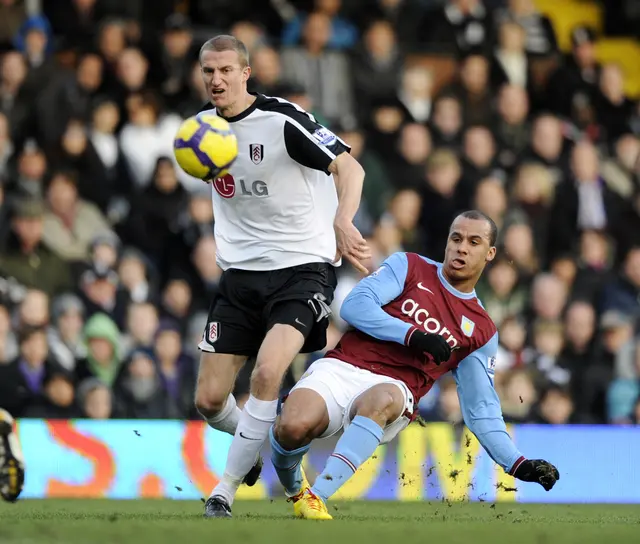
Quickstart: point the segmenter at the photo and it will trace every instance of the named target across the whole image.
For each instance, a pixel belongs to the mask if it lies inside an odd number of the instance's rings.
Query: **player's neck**
[[[443,267],[442,274],[446,281],[455,289],[461,293],[466,294],[471,294],[474,290],[478,280],[479,279],[475,277],[462,280],[451,279],[447,273],[447,272]]]
[[[256,99],[256,96],[252,95],[246,91],[241,98],[227,108],[219,108],[218,112],[222,117],[226,118],[230,118],[235,117],[241,114],[253,104]]]

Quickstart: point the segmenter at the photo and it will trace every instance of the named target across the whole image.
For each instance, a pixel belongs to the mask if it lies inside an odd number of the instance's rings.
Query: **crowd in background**
[[[499,226],[498,256],[487,270],[476,292],[500,331],[496,383],[507,422],[570,423],[638,423],[640,413],[640,106],[624,94],[624,73],[617,64],[600,65],[595,58],[596,33],[590,28],[573,29],[571,55],[560,55],[553,25],[526,0],[386,0],[246,1],[0,0],[0,405],[19,417],[198,418],[193,405],[199,342],[221,272],[216,264],[210,186],[186,176],[174,163],[171,141],[181,120],[197,112],[207,100],[196,55],[202,42],[218,32],[232,33],[248,45],[252,67],[251,90],[284,97],[304,107],[347,142],[366,171],[365,194],[355,222],[375,250],[371,270],[394,251],[413,251],[441,261],[450,223],[457,212],[474,207],[486,212]],[[445,376],[419,404],[425,420],[461,421],[455,383]],[[436,85],[438,73],[408,60],[417,50],[452,54],[456,68],[452,79]],[[342,266],[327,347],[333,347],[347,326],[339,317],[340,302],[359,278],[347,265]],[[285,390],[321,352],[297,358],[284,386]],[[247,394],[250,361],[240,375],[236,391],[240,400]],[[535,69],[541,59],[555,64],[548,78],[539,78]]]

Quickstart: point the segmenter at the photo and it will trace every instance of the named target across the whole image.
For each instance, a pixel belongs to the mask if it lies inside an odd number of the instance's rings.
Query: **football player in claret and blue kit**
[[[319,520],[331,519],[325,503],[382,444],[389,442],[415,418],[418,402],[444,373],[451,372],[455,380],[465,424],[496,463],[519,480],[538,483],[548,492],[559,478],[558,470],[548,461],[528,459],[517,449],[506,430],[499,399],[493,385],[498,338],[496,327],[476,296],[475,287],[487,263],[495,259],[497,231],[495,223],[481,212],[473,210],[459,215],[451,225],[443,264],[412,253],[394,253],[373,273],[359,282],[344,301],[340,314],[353,328],[345,333],[336,348],[312,364],[284,401],[282,411],[271,430],[272,462],[298,517]],[[330,436],[342,429],[344,433],[313,486],[309,485],[301,468],[301,461],[313,439]]]

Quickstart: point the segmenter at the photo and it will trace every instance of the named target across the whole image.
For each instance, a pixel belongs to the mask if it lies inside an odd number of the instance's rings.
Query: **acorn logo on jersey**
[[[402,314],[412,318],[416,324],[422,327],[428,333],[439,334],[446,338],[447,344],[448,342],[452,348],[458,347],[459,342],[448,329],[440,323],[440,321],[430,316],[430,313],[426,310],[420,307],[418,303],[412,299],[406,299],[403,303],[401,308]]]

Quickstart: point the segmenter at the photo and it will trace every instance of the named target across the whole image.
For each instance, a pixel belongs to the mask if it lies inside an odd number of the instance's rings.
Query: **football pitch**
[[[190,501],[148,500],[117,501],[107,500],[49,500],[23,500],[13,504],[0,504],[0,544],[45,544],[49,543],[84,544],[142,544],[144,540],[156,544],[184,544],[196,542],[240,543],[244,544],[291,542],[334,544],[364,544],[368,541],[393,544],[430,543],[440,544],[553,543],[640,542],[640,507],[633,505],[552,505],[501,503],[393,502],[335,502],[329,507],[335,521],[315,522],[292,519],[290,505],[283,500],[236,502],[233,520],[206,520],[202,518],[202,503]]]

